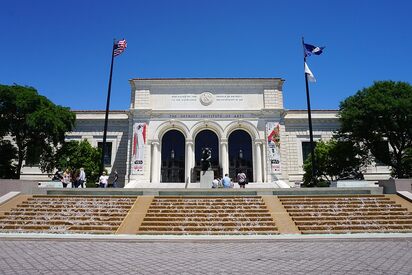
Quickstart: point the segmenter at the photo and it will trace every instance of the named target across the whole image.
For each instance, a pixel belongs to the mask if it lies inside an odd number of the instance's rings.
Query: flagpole
[[[302,44],[304,52],[304,70],[305,74],[306,94],[307,98],[308,118],[309,125],[310,145],[311,153],[312,173],[312,180],[311,185],[315,186],[316,178],[316,171],[315,160],[314,147],[313,134],[312,121],[311,114],[310,95],[307,74],[305,70],[306,59],[306,55],[304,43],[304,37],[302,37]]]
[[[105,115],[104,130],[103,135],[102,152],[100,168],[99,175],[101,175],[104,169],[104,162],[105,158],[107,133],[108,124],[108,120],[110,101],[111,90],[112,76],[114,59],[114,55],[115,43],[116,39],[115,38],[113,43],[112,50],[112,54],[111,59],[110,74],[109,78],[108,91],[107,98]]]

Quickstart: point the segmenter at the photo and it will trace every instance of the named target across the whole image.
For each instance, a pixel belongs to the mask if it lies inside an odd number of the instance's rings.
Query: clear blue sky
[[[340,101],[377,80],[391,80],[412,82],[412,21],[411,17],[412,1],[402,0],[296,1],[186,0],[145,1],[63,0],[18,0],[8,1],[2,0],[0,12],[0,28],[2,36],[0,70],[0,83],[32,86],[56,103],[77,110],[101,110],[105,108],[112,42],[114,37],[128,39],[128,49],[116,59],[113,79],[111,109],[122,110],[128,109],[130,98],[129,79],[140,77],[280,77],[285,79],[284,91],[285,107],[289,109],[306,109],[306,103],[301,41],[303,35],[306,42],[327,47],[321,56],[311,57],[308,63],[318,82],[310,86],[313,109],[337,109]]]

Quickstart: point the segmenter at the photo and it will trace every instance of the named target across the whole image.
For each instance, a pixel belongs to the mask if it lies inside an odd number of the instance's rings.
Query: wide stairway
[[[280,201],[291,217],[302,234],[349,233],[390,232],[412,232],[412,213],[407,209],[384,195],[347,195],[345,196],[279,196]]]
[[[136,200],[136,197],[104,197],[72,196],[49,196],[34,196],[24,201],[0,217],[0,232],[43,233],[76,233],[109,234],[115,233],[117,229]]]
[[[240,234],[279,234],[274,221],[265,204],[260,196],[246,197],[234,197],[227,196],[223,197],[154,197],[146,214],[138,230],[138,234]]]

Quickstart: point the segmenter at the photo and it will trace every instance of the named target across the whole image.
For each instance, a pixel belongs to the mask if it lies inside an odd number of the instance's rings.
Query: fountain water
[[[278,234],[277,228],[272,218],[261,197],[254,197],[155,197],[152,202],[148,210],[144,219],[139,228],[138,234]]]
[[[124,218],[135,201],[137,197],[99,197],[77,196],[52,196],[34,196],[28,199],[9,211],[0,216],[0,232],[47,233],[84,233],[105,234],[114,233],[122,222]]]
[[[304,234],[335,233],[393,232],[412,232],[412,213],[407,209],[384,195],[373,195],[365,196],[356,195],[343,197],[335,196],[279,196],[280,200],[300,231]]]

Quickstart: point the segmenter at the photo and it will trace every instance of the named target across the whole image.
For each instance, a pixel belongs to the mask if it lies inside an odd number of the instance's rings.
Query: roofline
[[[129,81],[138,80],[180,80],[276,80],[285,81],[285,79],[279,78],[209,78],[205,77],[207,78],[135,78],[129,79]]]
[[[312,112],[337,112],[340,110],[336,109],[311,109]],[[307,112],[307,109],[288,109],[287,112]]]
[[[72,112],[79,113],[105,113],[105,110],[71,110]],[[129,110],[110,110],[109,113],[125,113],[129,112]]]

